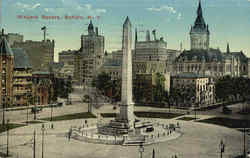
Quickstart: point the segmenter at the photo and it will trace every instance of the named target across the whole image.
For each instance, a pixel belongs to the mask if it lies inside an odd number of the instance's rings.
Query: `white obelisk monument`
[[[123,55],[122,70],[122,80],[121,99],[120,112],[119,117],[118,119],[123,122],[127,124],[129,129],[133,129],[135,120],[134,113],[134,104],[132,100],[132,56],[131,52],[132,42],[132,28],[131,23],[128,17],[127,17],[123,25],[123,29],[122,46]]]

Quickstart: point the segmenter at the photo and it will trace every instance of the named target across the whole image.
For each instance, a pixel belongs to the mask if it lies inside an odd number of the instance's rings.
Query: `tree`
[[[153,89],[153,91],[154,101],[158,102],[162,102],[164,98],[165,91],[164,87],[165,89],[164,85],[165,79],[164,75],[160,74],[161,73],[156,73],[156,80],[155,78],[156,82],[156,85]]]
[[[92,85],[93,86],[97,88],[98,90],[103,91],[106,96],[107,94],[109,89],[110,90],[111,88],[113,83],[111,79],[111,76],[108,74],[104,72],[101,73],[93,80]]]
[[[70,76],[69,75],[66,81],[65,88],[66,95],[67,101],[68,102],[72,103],[69,101],[69,94],[73,92],[72,81],[72,77]]]

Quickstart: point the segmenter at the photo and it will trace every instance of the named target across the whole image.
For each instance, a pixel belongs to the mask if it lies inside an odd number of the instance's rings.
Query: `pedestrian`
[[[54,126],[52,122],[51,127],[51,129],[54,129]]]

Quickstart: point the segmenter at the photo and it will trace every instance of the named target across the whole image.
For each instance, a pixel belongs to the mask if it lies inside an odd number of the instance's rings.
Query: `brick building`
[[[1,74],[0,79],[1,77],[0,87],[1,91],[0,96],[0,104],[3,105],[12,105],[13,103],[13,77],[14,61],[14,57],[13,52],[4,36],[2,36],[0,45],[0,70]],[[4,34],[3,29],[2,31],[2,35]]]
[[[30,62],[29,64],[29,59],[26,53],[23,49],[19,48],[13,48],[14,58],[14,67],[13,86],[13,96],[14,94],[13,100],[13,104],[16,105],[24,105],[28,104],[28,98],[31,97],[32,93],[32,68]]]

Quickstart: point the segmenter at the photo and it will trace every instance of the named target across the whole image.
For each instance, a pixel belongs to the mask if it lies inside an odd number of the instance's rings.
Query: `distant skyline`
[[[189,31],[196,17],[196,12],[198,4],[198,0],[52,0],[6,0],[1,2],[1,24],[5,29],[7,33],[19,33],[23,35],[25,40],[43,40],[43,33],[40,27],[47,26],[48,39],[54,39],[56,43],[55,48],[55,58],[57,61],[57,53],[63,50],[76,49],[80,49],[80,38],[81,34],[87,34],[87,28],[89,21],[88,16],[92,16],[94,26],[99,28],[99,33],[105,36],[105,49],[109,52],[121,49],[122,25],[127,15],[130,18],[133,28],[138,28],[139,32],[139,40],[145,40],[145,30],[150,30],[157,29],[156,34],[158,38],[163,37],[167,41],[169,49],[180,49],[180,44],[182,41],[184,49],[190,49]],[[231,51],[244,51],[250,58],[250,0],[201,0],[205,22],[209,25],[210,33],[210,47],[214,48],[218,48],[225,53],[226,45],[229,41]],[[60,16],[61,20],[49,20],[41,19],[41,15],[50,16]],[[64,20],[64,15],[75,16],[81,16],[85,19]],[[17,18],[18,15],[29,16],[37,16],[40,18],[31,20]]]

